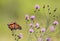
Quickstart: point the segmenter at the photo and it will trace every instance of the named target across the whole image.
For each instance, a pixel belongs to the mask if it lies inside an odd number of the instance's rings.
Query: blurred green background
[[[12,34],[7,25],[9,23],[15,21],[20,25],[21,25],[23,29],[20,31],[19,32],[23,33],[23,38],[19,40],[22,41],[27,41],[27,37],[26,39],[27,33],[25,25],[26,24],[25,21],[25,14],[33,14],[35,9],[34,8],[35,5],[38,4],[40,5],[42,15],[44,16],[40,18],[42,19],[43,18],[45,17],[45,13],[42,11],[44,11],[42,7],[45,3],[45,5],[50,5],[51,9],[51,11],[55,9],[53,8],[57,8],[56,15],[57,17],[58,15],[58,19],[57,19],[59,22],[60,24],[60,0],[0,0],[0,41],[15,41],[14,38],[15,37],[12,37],[11,33]],[[60,35],[58,34],[52,34],[57,36],[52,37],[53,39],[53,41],[60,41],[60,36],[59,38]],[[59,30],[55,32],[55,33],[59,32]],[[45,12],[47,12],[46,10]],[[60,27],[59,25],[58,27]],[[18,32],[18,31],[17,30],[17,32]]]

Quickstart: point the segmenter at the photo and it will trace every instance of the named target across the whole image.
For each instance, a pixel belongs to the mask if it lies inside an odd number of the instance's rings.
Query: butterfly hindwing
[[[22,29],[20,25],[16,24],[13,25],[15,25],[15,29],[20,29],[21,30]]]

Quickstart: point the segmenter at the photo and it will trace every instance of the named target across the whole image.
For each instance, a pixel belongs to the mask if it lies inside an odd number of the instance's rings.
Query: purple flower
[[[31,27],[29,30],[30,33],[33,33],[34,31]]]
[[[38,28],[39,28],[39,23],[36,23],[35,27]]]
[[[31,16],[30,19],[33,20],[35,19],[35,16]]]
[[[33,25],[34,24],[30,23],[30,27],[33,27]]]
[[[38,38],[37,41],[43,41],[43,39],[42,38]]]
[[[19,39],[23,37],[22,33],[21,33],[18,35]]]
[[[54,26],[50,26],[50,31],[53,31],[51,32],[55,31],[55,30]]]
[[[25,18],[28,22],[29,18],[29,15],[25,15]]]
[[[58,21],[55,20],[53,23],[54,25],[58,25],[59,24]]]
[[[41,7],[39,5],[35,5],[35,9],[39,9]]]
[[[45,32],[46,30],[46,28],[41,28],[41,32]]]
[[[51,41],[51,38],[49,37],[45,39],[47,40],[45,41]]]

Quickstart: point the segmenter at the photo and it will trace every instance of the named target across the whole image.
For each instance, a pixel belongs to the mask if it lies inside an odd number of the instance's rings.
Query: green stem
[[[36,39],[38,38],[35,30],[33,26],[34,32],[35,33],[33,33]],[[32,24],[34,24],[34,21],[32,21]]]
[[[32,41],[30,35],[28,25],[28,21],[26,21],[26,25],[28,37],[27,35],[28,38],[28,41]]]
[[[34,28],[34,33],[36,40],[37,38],[37,36]]]
[[[13,34],[15,40],[17,41],[15,32],[13,31],[15,30],[12,30],[12,34]]]

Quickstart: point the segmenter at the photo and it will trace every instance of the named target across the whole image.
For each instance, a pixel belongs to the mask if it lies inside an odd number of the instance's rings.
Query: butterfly
[[[21,30],[22,28],[20,25],[14,22],[15,23],[8,24],[9,29],[13,30],[17,30],[17,29]]]

